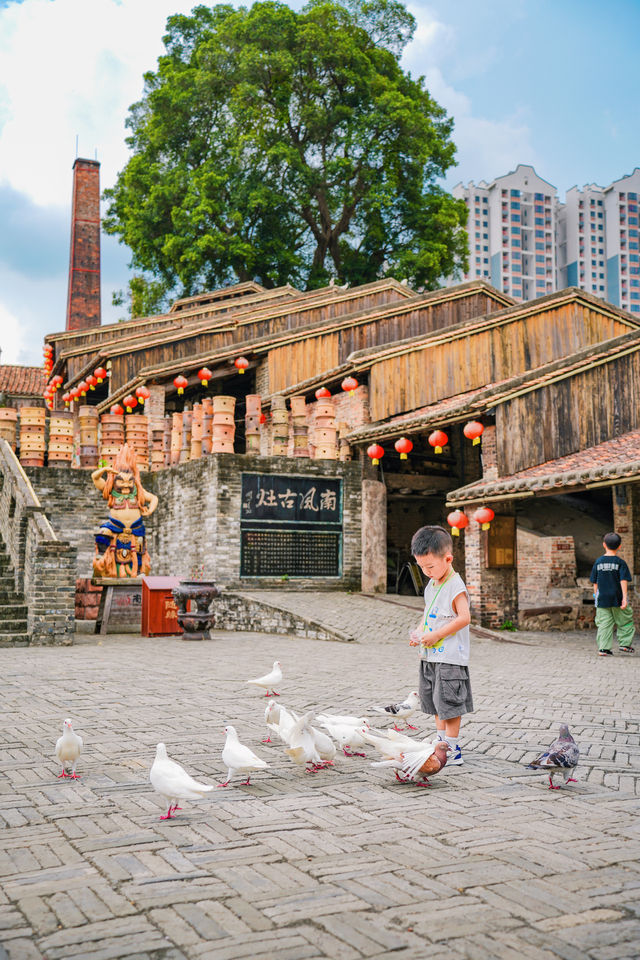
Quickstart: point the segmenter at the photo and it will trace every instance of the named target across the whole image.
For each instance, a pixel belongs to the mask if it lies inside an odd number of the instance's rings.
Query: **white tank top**
[[[469,597],[464,583],[459,574],[452,572],[442,585],[432,578],[425,588],[424,595],[425,604],[424,619],[425,632],[435,631],[455,619],[457,615],[453,608],[453,600],[462,593]],[[467,665],[469,661],[470,647],[469,626],[467,625],[455,633],[443,639],[437,647],[421,647],[421,658],[431,662],[443,662],[462,665]]]

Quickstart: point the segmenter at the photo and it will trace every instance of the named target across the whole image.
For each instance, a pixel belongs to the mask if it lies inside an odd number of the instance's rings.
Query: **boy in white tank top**
[[[434,715],[439,738],[447,740],[452,749],[448,764],[461,765],[463,761],[459,740],[459,734],[462,714],[473,711],[473,705],[468,665],[470,651],[469,628],[470,618],[468,594],[462,578],[453,569],[452,540],[449,532],[439,526],[424,526],[412,537],[411,552],[424,574],[430,578],[424,592],[425,610],[419,626],[411,633],[410,646],[420,646],[419,691],[422,711]]]

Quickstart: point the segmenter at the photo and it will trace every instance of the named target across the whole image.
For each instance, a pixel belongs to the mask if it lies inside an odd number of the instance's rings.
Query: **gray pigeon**
[[[527,768],[546,771],[549,776],[549,789],[561,789],[553,784],[553,776],[559,773],[563,775],[565,783],[578,781],[570,775],[575,769],[579,759],[579,749],[570,733],[567,724],[561,724],[558,738],[551,743],[547,750],[529,764]]]

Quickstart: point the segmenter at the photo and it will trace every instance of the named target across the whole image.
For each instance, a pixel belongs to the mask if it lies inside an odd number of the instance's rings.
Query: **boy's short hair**
[[[411,552],[414,557],[430,554],[441,557],[453,550],[453,542],[451,536],[447,530],[440,526],[432,525],[421,527],[414,535],[411,542]]]
[[[614,532],[610,532],[605,534],[603,538],[603,542],[608,549],[614,550],[618,549],[621,543],[621,539],[620,535]]]

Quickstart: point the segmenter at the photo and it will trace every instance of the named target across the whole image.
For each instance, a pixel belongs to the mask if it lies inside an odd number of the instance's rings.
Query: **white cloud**
[[[31,356],[31,352],[25,350],[24,328],[16,316],[0,303],[0,363],[5,364],[29,363],[36,364],[40,361],[35,353],[31,359],[26,359],[27,356]]]

